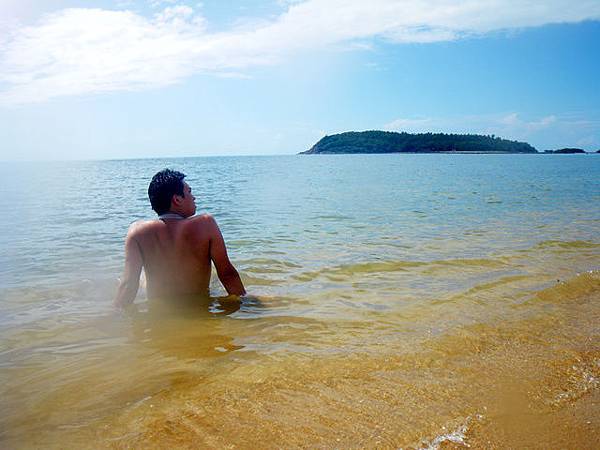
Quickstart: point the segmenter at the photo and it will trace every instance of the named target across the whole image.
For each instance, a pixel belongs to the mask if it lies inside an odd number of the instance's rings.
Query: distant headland
[[[359,153],[363,154],[388,153],[538,153],[536,149],[528,143],[508,140],[492,135],[431,133],[412,134],[404,132],[373,131],[347,132],[323,137],[310,149],[299,154],[350,154]]]
[[[504,139],[493,135],[429,133],[422,133],[414,134],[403,132],[395,132],[372,130],[371,131],[355,132],[351,131],[324,137],[309,149],[298,154],[370,154],[393,153],[448,153],[513,154],[517,153],[536,154],[584,154],[595,153],[600,154],[600,150],[593,152],[587,152],[583,149],[570,147],[553,150],[545,150],[541,153],[528,143]]]
[[[563,149],[551,150],[545,150],[544,153],[551,154],[581,154],[586,153],[585,150],[578,148],[561,148]]]

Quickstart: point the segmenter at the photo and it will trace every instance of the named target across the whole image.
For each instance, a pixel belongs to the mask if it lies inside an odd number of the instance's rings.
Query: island
[[[536,149],[528,143],[508,140],[492,135],[430,133],[413,134],[404,132],[394,132],[373,130],[361,132],[347,132],[323,137],[310,149],[299,154],[350,154],[359,153],[364,154],[387,153],[538,153]]]
[[[586,154],[585,150],[578,148],[561,148],[563,149],[551,150],[545,150],[544,153],[549,154]]]

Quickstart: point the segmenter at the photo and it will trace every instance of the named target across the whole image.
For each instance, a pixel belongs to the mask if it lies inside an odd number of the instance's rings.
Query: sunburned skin
[[[130,226],[125,243],[125,268],[114,303],[121,308],[134,301],[139,285],[139,280],[142,267],[146,273],[147,298],[162,298],[172,296],[192,294],[207,294],[211,275],[211,262],[214,263],[219,278],[230,295],[245,295],[245,290],[237,271],[230,262],[222,235],[214,218],[208,214],[192,217],[196,210],[195,199],[188,185],[184,181],[184,196],[174,195],[171,209],[169,213],[156,220],[135,223]]]

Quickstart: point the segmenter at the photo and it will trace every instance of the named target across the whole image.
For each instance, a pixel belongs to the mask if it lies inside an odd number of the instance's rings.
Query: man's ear
[[[180,206],[181,205],[183,201],[183,197],[179,195],[175,194],[172,196],[171,203],[176,206]]]

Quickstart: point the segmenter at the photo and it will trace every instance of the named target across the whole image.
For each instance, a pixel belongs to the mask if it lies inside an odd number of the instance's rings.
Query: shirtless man
[[[125,267],[114,302],[116,307],[123,307],[133,302],[138,291],[141,269],[144,268],[147,282],[147,298],[158,298],[175,295],[198,294],[207,294],[211,275],[211,260],[214,264],[219,278],[229,294],[241,296],[246,293],[238,273],[228,258],[226,247],[222,235],[214,218],[208,214],[194,216],[196,210],[195,199],[189,186],[184,180],[185,174],[165,168],[153,177],[148,189],[152,209],[159,215],[158,220],[137,222],[130,226],[125,243]]]

